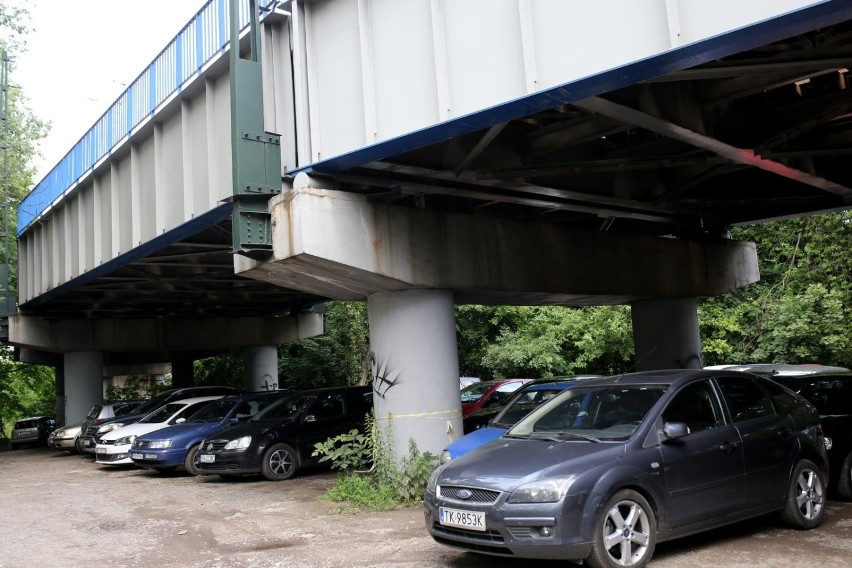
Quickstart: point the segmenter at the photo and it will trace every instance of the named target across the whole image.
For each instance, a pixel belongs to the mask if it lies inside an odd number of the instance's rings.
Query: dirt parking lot
[[[278,484],[255,478],[224,480],[217,477],[164,476],[141,469],[102,467],[90,459],[42,448],[0,452],[0,568],[128,567],[313,568],[387,567],[518,568],[532,565],[527,561],[479,556],[446,548],[432,541],[424,527],[421,508],[352,515],[332,514],[332,505],[318,501],[318,497],[333,481],[334,475],[326,471],[311,472]],[[738,567],[852,567],[852,503],[830,501],[826,521],[817,531],[801,532],[782,528],[771,516],[700,535],[659,545],[651,566],[655,568]],[[565,566],[559,563],[536,562],[535,567]]]

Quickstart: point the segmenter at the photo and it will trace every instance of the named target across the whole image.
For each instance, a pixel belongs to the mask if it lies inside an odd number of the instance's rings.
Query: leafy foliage
[[[852,259],[848,253],[852,244],[852,213],[846,212],[791,219],[738,229],[733,235],[738,240],[753,240],[757,245],[761,281],[721,297],[706,299],[698,305],[705,364],[762,362],[817,363],[850,367],[852,363],[852,331],[847,323],[852,312]]]
[[[245,360],[243,353],[230,353],[228,354],[196,360],[193,367],[193,374],[195,385],[215,385],[232,386],[236,388],[244,388]]]
[[[9,273],[9,291],[17,290],[17,253],[15,235],[17,205],[33,184],[35,169],[33,159],[37,153],[37,144],[47,133],[48,125],[34,116],[28,107],[25,95],[13,81],[16,56],[26,49],[26,35],[30,29],[30,17],[25,7],[2,2],[0,6],[0,50],[9,57],[8,114],[5,123],[0,122],[1,146],[6,148],[6,165],[8,169],[8,195],[4,195],[6,208],[3,212],[3,223],[8,217],[8,256],[6,245],[0,246],[1,263],[8,265]],[[0,349],[0,436],[7,437],[14,422],[22,417],[39,414],[54,415],[56,406],[54,373],[52,369],[16,362],[11,349],[4,346]]]
[[[363,470],[369,468],[373,460],[373,446],[369,435],[361,434],[356,428],[346,433],[342,434],[323,442],[316,444],[313,456],[322,456],[319,462],[330,462],[332,469],[348,472]]]
[[[554,306],[516,307],[459,306],[456,311],[458,332],[460,366],[462,374],[484,378],[503,377],[546,377],[585,373],[612,374],[629,369],[632,361],[632,331],[629,308],[622,306],[606,306],[582,308],[573,308]]]
[[[0,347],[0,437],[8,439],[14,422],[27,416],[40,415],[55,415],[55,379],[53,369],[41,366],[22,364],[13,360],[13,353],[10,347]]]
[[[368,327],[366,304],[362,302],[331,301],[325,304],[325,333],[320,336],[305,339],[301,341],[281,346],[279,350],[279,379],[281,384],[295,389],[362,384],[366,379],[369,370],[368,345]]]
[[[339,502],[344,504],[337,512],[357,512],[361,506],[373,510],[386,510],[420,502],[429,477],[437,465],[437,457],[428,452],[420,453],[413,439],[409,441],[409,454],[399,461],[391,448],[392,431],[390,427],[382,429],[372,413],[366,421],[365,435],[355,430],[315,445],[314,456],[321,456],[319,462],[330,462],[333,469],[343,472],[332,488],[323,495],[322,500]]]
[[[154,381],[150,376],[145,375],[141,376],[131,376],[127,378],[122,386],[108,385],[106,389],[106,400],[115,401],[152,398],[158,394],[170,388],[171,384],[169,381],[161,382]]]

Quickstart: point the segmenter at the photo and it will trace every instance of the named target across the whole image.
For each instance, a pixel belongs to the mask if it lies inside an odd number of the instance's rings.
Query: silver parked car
[[[54,418],[47,416],[34,416],[18,420],[14,426],[12,432],[11,446],[13,450],[26,445],[46,445],[49,434],[55,429],[56,423]]]
[[[73,453],[82,453],[82,449],[80,445],[80,436],[82,429],[82,423],[69,425],[55,429],[48,437],[47,442],[48,447],[61,451],[65,451]]]

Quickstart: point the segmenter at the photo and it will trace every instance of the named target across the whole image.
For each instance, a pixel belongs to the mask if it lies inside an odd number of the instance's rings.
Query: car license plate
[[[485,512],[475,512],[439,507],[439,521],[441,525],[462,528],[470,530],[483,532],[486,531],[485,520]]]
[[[199,456],[199,462],[202,463],[213,463],[215,462],[215,458],[216,456],[212,454],[203,454]]]
[[[84,440],[83,444],[86,448],[87,447],[91,445],[91,440]]]
[[[157,454],[145,454],[144,459],[149,460],[157,460]]]
[[[104,454],[107,453],[106,450],[106,448],[102,447],[98,448],[96,448],[96,453],[100,454]]]
[[[139,453],[131,453],[130,457],[132,458],[130,459],[139,459],[139,460],[143,459],[143,454]]]

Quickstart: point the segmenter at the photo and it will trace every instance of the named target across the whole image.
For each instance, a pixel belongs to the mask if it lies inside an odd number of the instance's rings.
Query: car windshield
[[[165,422],[171,418],[176,413],[187,405],[184,403],[170,403],[162,406],[139,421],[141,423],[160,423]]]
[[[114,416],[118,417],[130,414],[132,412],[139,406],[139,402],[130,402],[128,403],[118,404],[113,407]]]
[[[852,375],[844,375],[842,376],[828,376],[792,377],[774,376],[774,380],[795,391],[814,404],[820,415],[826,416],[831,415],[845,415],[852,414]]]
[[[234,407],[237,401],[231,400],[214,400],[209,403],[193,414],[185,421],[188,423],[213,423],[222,421],[226,416]]]
[[[541,438],[552,440],[620,441],[629,438],[664,392],[663,387],[631,386],[610,385],[612,386],[576,387],[568,390],[536,409],[507,432],[507,436],[518,437]]]
[[[492,422],[492,425],[504,428],[509,428],[533,410],[565,390],[565,388],[557,388],[542,388],[534,390],[525,390],[516,395],[495,417]]]
[[[310,401],[313,400],[313,397],[299,396],[290,396],[278,400],[259,412],[248,421],[252,422],[269,421],[286,419],[291,417],[295,414]]]
[[[493,385],[493,383],[485,383],[481,382],[479,383],[475,383],[466,387],[460,391],[461,401],[463,403],[469,403],[478,401]]]
[[[166,397],[158,397],[158,398],[150,400],[141,404],[135,409],[134,414],[142,414],[147,413],[159,408],[162,404],[162,400]]]
[[[103,407],[100,405],[95,405],[90,411],[87,416],[86,418],[92,420],[92,419],[96,419],[99,415]]]

